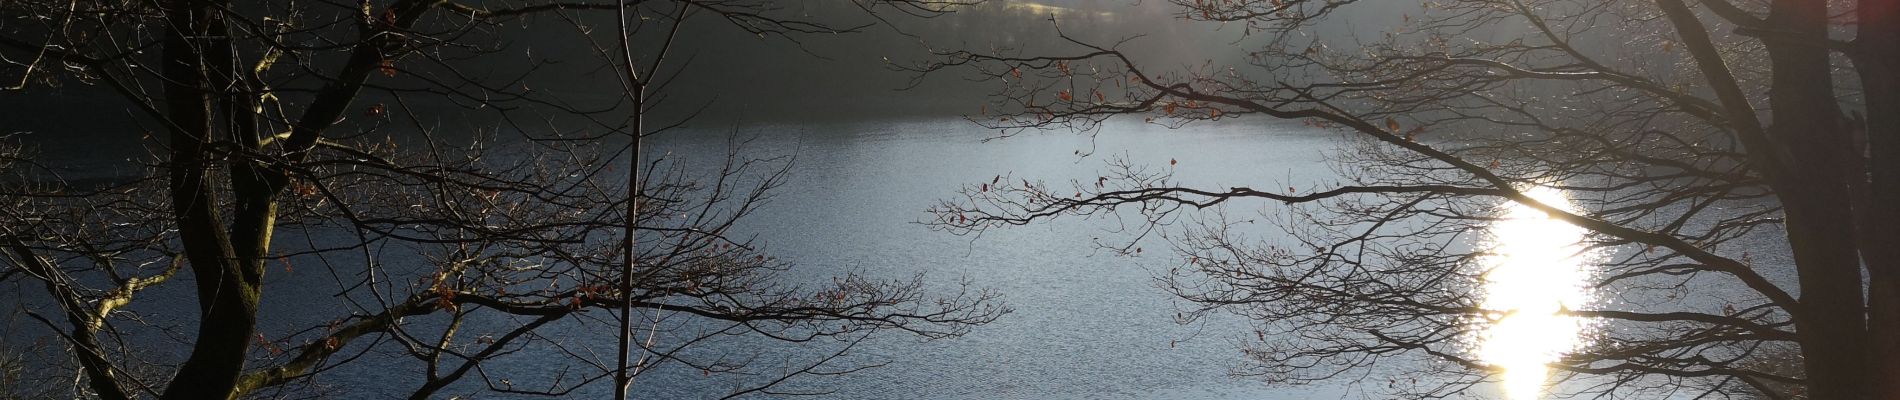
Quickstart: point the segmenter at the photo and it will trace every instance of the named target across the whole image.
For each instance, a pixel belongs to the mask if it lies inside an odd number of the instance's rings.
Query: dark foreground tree
[[[697,24],[789,41],[805,33],[854,31],[859,22],[814,20],[769,1],[499,2],[476,4],[431,0],[243,4],[210,0],[105,2],[23,1],[0,4],[0,48],[11,97],[61,92],[117,94],[94,111],[129,109],[139,122],[118,134],[150,137],[151,158],[134,160],[132,176],[82,181],[63,179],[71,170],[12,145],[0,165],[8,176],[0,186],[0,278],[20,289],[8,298],[35,330],[10,332],[9,341],[54,338],[62,359],[42,359],[37,375],[76,386],[54,397],[213,399],[321,394],[321,374],[366,358],[413,398],[426,398],[465,380],[458,390],[560,395],[616,375],[612,333],[638,327],[627,376],[672,368],[746,378],[733,393],[771,393],[793,377],[842,373],[868,365],[843,357],[851,344],[876,331],[899,330],[927,338],[956,336],[1003,313],[986,291],[932,292],[918,279],[881,280],[852,275],[821,284],[786,283],[777,276],[790,265],[764,254],[732,229],[783,181],[786,160],[745,158],[736,152],[709,168],[664,157],[643,160],[629,173],[629,138],[661,134],[682,121],[648,116],[683,61],[668,62],[667,51]],[[779,361],[694,349],[733,336],[804,345],[803,358]],[[838,8],[929,15],[954,2],[868,0]],[[186,284],[196,309],[137,303],[144,292]],[[273,287],[264,276],[277,269],[331,277],[323,287]],[[597,91],[536,90],[547,75],[572,75]],[[296,305],[293,311],[264,315],[272,303]],[[621,234],[629,222],[637,228],[630,246]],[[535,368],[508,368],[510,356]],[[281,292],[301,298],[265,301]]]
[[[1193,304],[1189,318],[1226,310],[1257,321],[1247,372],[1294,382],[1363,375],[1379,364],[1382,377],[1415,365],[1432,378],[1385,382],[1397,396],[1455,396],[1500,371],[1465,350],[1485,316],[1511,311],[1482,309],[1485,246],[1475,238],[1503,207],[1529,207],[1589,231],[1586,245],[1603,255],[1588,285],[1608,300],[1556,312],[1602,322],[1594,344],[1553,362],[1555,391],[1618,398],[1688,393],[1829,399],[1900,399],[1900,204],[1900,1],[1462,0],[1415,2],[1328,0],[1172,0],[1181,23],[1215,23],[1244,32],[1232,55],[1179,70],[1180,60],[1146,62],[1110,43],[1064,36],[1070,51],[949,51],[940,61],[906,67],[924,73],[962,71],[998,84],[988,114],[972,120],[1011,133],[1050,126],[1092,130],[1110,116],[1134,114],[1177,128],[1199,121],[1258,115],[1344,133],[1346,144],[1335,156],[1340,182],[1301,182],[1284,190],[1267,180],[1224,189],[1179,187],[1166,168],[1119,165],[1099,179],[1059,184],[1005,181],[976,184],[934,209],[937,227],[962,234],[1068,215],[1111,216],[1129,209],[1147,223],[1133,230],[1164,233],[1184,260],[1164,286]],[[1229,216],[1249,198],[1291,205],[1259,216]],[[1562,189],[1576,206],[1543,202],[1526,193],[1538,186]],[[1248,235],[1253,220],[1278,221],[1289,239]],[[1286,131],[1267,125],[1262,136]]]

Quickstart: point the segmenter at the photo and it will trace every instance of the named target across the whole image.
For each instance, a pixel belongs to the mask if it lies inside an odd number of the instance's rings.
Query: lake
[[[1154,275],[1185,262],[1170,255],[1162,241],[1150,241],[1142,257],[1121,257],[1097,249],[1094,240],[1128,240],[1127,234],[1111,232],[1114,221],[1071,219],[991,231],[978,238],[935,232],[916,222],[930,218],[923,210],[965,185],[988,181],[1000,175],[1063,186],[1069,180],[1093,181],[1112,156],[1159,167],[1177,159],[1176,174],[1188,184],[1271,187],[1291,181],[1302,187],[1330,176],[1321,157],[1333,144],[1333,134],[1278,121],[1232,120],[1173,130],[1136,121],[1112,123],[1092,137],[1062,131],[1027,134],[985,142],[997,134],[960,119],[825,124],[741,126],[739,132],[759,136],[748,147],[753,154],[795,154],[792,176],[773,201],[747,222],[771,253],[798,263],[793,275],[827,276],[857,270],[876,276],[902,277],[921,270],[943,284],[967,276],[976,286],[998,289],[1014,312],[961,338],[922,342],[892,331],[853,352],[892,363],[887,366],[812,383],[837,390],[830,398],[1062,399],[1067,398],[1174,398],[1191,399],[1339,397],[1336,388],[1275,388],[1257,380],[1229,378],[1229,369],[1243,362],[1235,340],[1250,331],[1237,321],[1176,325],[1172,297],[1155,286]],[[724,151],[728,128],[674,133],[648,143],[652,152],[716,159]],[[695,381],[696,374],[635,384],[649,398],[699,398],[728,383]]]
[[[823,398],[854,399],[1285,399],[1378,397],[1378,389],[1359,390],[1351,383],[1290,387],[1230,376],[1230,369],[1244,364],[1239,342],[1254,339],[1246,321],[1222,316],[1186,325],[1175,323],[1176,300],[1157,286],[1155,277],[1187,261],[1172,255],[1165,241],[1149,238],[1137,243],[1147,251],[1133,258],[1098,249],[1098,244],[1132,240],[1112,218],[1069,218],[990,231],[977,238],[933,231],[919,222],[932,217],[924,210],[966,185],[988,182],[999,175],[1065,187],[1070,180],[1093,181],[1115,157],[1155,168],[1172,168],[1180,185],[1217,188],[1240,186],[1267,188],[1333,186],[1337,176],[1324,159],[1342,138],[1337,134],[1290,122],[1259,119],[1231,119],[1172,129],[1133,120],[1114,120],[1092,135],[1063,131],[1031,132],[995,141],[996,132],[956,118],[796,124],[699,124],[648,140],[646,154],[677,159],[692,168],[709,168],[724,158],[735,134],[749,139],[744,154],[757,157],[792,156],[790,181],[737,230],[756,235],[768,254],[796,264],[781,277],[789,283],[819,283],[849,272],[896,280],[923,271],[934,288],[949,288],[961,279],[999,292],[1013,312],[960,338],[924,341],[900,332],[883,332],[852,349],[850,365],[886,364],[847,375],[808,377],[783,386],[788,390],[826,392]],[[300,268],[273,269],[267,274],[261,331],[276,338],[337,316],[337,280],[314,260],[292,259]],[[385,342],[359,359],[322,375],[313,382],[324,396],[346,398],[404,397],[420,383],[417,362]],[[635,384],[636,398],[713,398],[772,377],[716,374],[674,364],[641,374]],[[188,279],[142,294],[130,309],[151,317],[174,341],[196,315]],[[765,366],[811,358],[811,350],[752,337],[730,337],[701,345],[686,356],[744,355]],[[491,383],[507,379],[543,382],[559,373],[565,359],[519,354],[484,368]],[[543,329],[543,334],[596,344],[595,352],[613,349],[611,325],[593,323],[584,331],[559,326]],[[486,390],[481,376],[472,375],[439,394],[479,398],[508,398]],[[323,235],[286,230],[276,242],[277,252],[295,251]],[[1242,201],[1227,205],[1234,215],[1278,212],[1275,203]],[[42,151],[53,155],[86,151],[77,141],[44,138]],[[506,318],[480,317],[470,321],[468,336],[517,323]],[[574,398],[606,398],[611,384],[595,382],[569,394]],[[1272,241],[1275,227],[1261,223],[1241,227]],[[82,171],[94,171],[98,161],[76,156]],[[1387,376],[1366,370],[1367,381],[1383,382]],[[131,333],[132,340],[163,333]],[[347,255],[329,262],[347,266]]]

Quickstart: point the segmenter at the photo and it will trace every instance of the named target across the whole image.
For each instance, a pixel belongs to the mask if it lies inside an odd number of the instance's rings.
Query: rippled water
[[[1491,311],[1477,321],[1477,359],[1506,370],[1501,375],[1503,391],[1512,400],[1535,400],[1540,398],[1549,372],[1547,365],[1559,361],[1563,356],[1586,346],[1586,331],[1592,327],[1593,320],[1565,314],[1568,310],[1586,310],[1595,297],[1590,285],[1595,253],[1584,244],[1586,230],[1553,218],[1549,214],[1522,204],[1510,203],[1504,206],[1505,213],[1488,227],[1485,236],[1492,250],[1483,263],[1487,269],[1481,276],[1484,293],[1480,307]],[[1563,191],[1541,186],[1526,189],[1524,193],[1539,202],[1567,212],[1577,212]]]
[[[1112,123],[1093,136],[1063,132],[1033,133],[985,143],[995,133],[959,119],[822,124],[739,124],[740,135],[757,137],[746,148],[752,156],[795,155],[791,176],[773,200],[738,229],[759,235],[769,253],[797,264],[784,278],[814,282],[850,272],[901,279],[921,270],[944,286],[966,277],[976,286],[999,290],[1014,312],[961,338],[925,342],[889,331],[854,349],[855,360],[888,365],[847,375],[804,379],[789,388],[833,391],[824,398],[1035,399],[1256,399],[1359,398],[1362,394],[1342,386],[1279,387],[1227,374],[1242,362],[1237,341],[1249,332],[1242,321],[1217,318],[1193,325],[1176,325],[1173,299],[1155,286],[1154,275],[1181,263],[1158,241],[1148,242],[1144,257],[1119,257],[1095,249],[1096,238],[1111,242],[1129,238],[1110,231],[1114,221],[1070,219],[993,231],[976,239],[932,231],[915,222],[929,218],[923,211],[964,184],[986,182],[998,174],[1043,181],[1093,180],[1114,156],[1136,163],[1163,167],[1172,160],[1179,183],[1193,186],[1308,187],[1332,182],[1333,173],[1321,161],[1337,137],[1294,124],[1262,120],[1232,120],[1175,130],[1136,122]],[[266,277],[267,290],[260,329],[273,336],[322,323],[337,313],[308,311],[327,308],[337,290],[335,275],[312,260],[297,260],[298,268],[273,269]],[[420,383],[419,364],[384,343],[355,362],[325,373],[315,382],[332,397],[365,398],[404,397]],[[673,368],[642,374],[634,392],[641,398],[714,398],[765,377],[701,374],[697,369]],[[705,124],[652,139],[647,150],[694,162],[715,162],[725,155],[734,125]],[[189,280],[148,292],[131,308],[158,321],[191,321]],[[737,337],[702,347],[702,351],[753,356],[768,363],[805,356],[767,341]],[[490,377],[546,378],[558,373],[557,361],[517,357],[485,367]],[[279,251],[320,241],[322,234],[286,231],[276,240]],[[496,398],[473,376],[442,393]],[[612,333],[551,329],[549,335],[597,336],[603,350],[612,348]],[[573,398],[604,398],[611,390],[600,381],[571,393]],[[476,318],[470,331],[510,323]],[[183,356],[182,348],[157,350],[158,358]],[[327,261],[346,269],[351,261],[344,256]],[[1271,207],[1261,202],[1237,207]],[[185,324],[165,327],[188,332]]]
[[[832,391],[825,399],[1311,399],[1380,398],[1378,388],[1359,390],[1350,382],[1288,388],[1227,374],[1243,362],[1237,343],[1250,332],[1243,321],[1217,318],[1202,324],[1176,325],[1173,299],[1155,286],[1154,275],[1181,264],[1158,239],[1145,243],[1145,256],[1121,257],[1096,250],[1096,241],[1126,240],[1113,221],[1069,219],[991,231],[977,238],[934,232],[915,222],[929,218],[923,211],[964,184],[987,182],[997,174],[1053,183],[1094,180],[1112,157],[1160,168],[1175,160],[1176,177],[1183,186],[1231,187],[1331,186],[1336,175],[1323,159],[1336,145],[1336,134],[1269,120],[1232,120],[1173,130],[1132,121],[1110,124],[1093,136],[1063,132],[1035,133],[985,142],[996,133],[957,119],[822,124],[739,126],[742,135],[757,135],[747,153],[760,156],[795,155],[791,179],[741,230],[758,234],[772,254],[799,264],[785,279],[817,281],[850,272],[901,279],[921,270],[943,285],[967,276],[975,286],[998,289],[1015,312],[962,338],[923,342],[893,331],[865,343],[852,352],[860,359],[889,365],[843,376],[804,380],[791,388]],[[1565,267],[1562,280],[1540,272],[1531,284],[1492,282],[1494,294],[1539,292],[1515,308],[1536,314],[1590,303],[1580,281],[1588,274],[1588,257],[1570,253],[1582,232],[1528,211],[1521,226],[1508,223],[1493,228],[1533,254],[1501,264],[1556,264]],[[758,377],[706,376],[688,368],[644,374],[635,389],[644,398],[715,398]],[[650,141],[651,154],[713,162],[724,156],[733,126],[706,126]],[[1525,375],[1545,375],[1541,365],[1583,344],[1542,335],[1541,346],[1501,348],[1531,355]],[[764,341],[738,339],[706,347],[707,351],[755,355],[767,360],[798,357],[797,353]],[[1592,322],[1557,317],[1533,334],[1575,334]],[[1533,397],[1541,378],[1523,377],[1509,385]],[[1230,204],[1237,213],[1275,209],[1274,203]],[[602,383],[576,393],[581,398],[605,398],[608,386]],[[1508,387],[1485,387],[1470,395],[1504,397]],[[373,373],[338,378],[345,383],[376,379]],[[1369,381],[1385,381],[1378,369],[1366,372]],[[1760,253],[1782,254],[1767,240]],[[1278,231],[1264,225],[1240,228],[1270,233]],[[515,365],[517,371],[535,371],[536,365]],[[465,384],[464,392],[488,396]],[[1547,193],[1555,205],[1563,194]]]
[[[1222,122],[1179,131],[1138,123],[1112,124],[1093,137],[1062,132],[1036,133],[985,143],[994,133],[959,119],[809,125],[747,125],[737,128],[742,136],[757,136],[746,148],[751,156],[795,155],[790,181],[740,229],[758,234],[770,253],[798,264],[785,278],[814,281],[850,272],[897,279],[923,270],[931,281],[946,285],[966,277],[976,286],[999,290],[1014,312],[963,337],[924,342],[897,332],[885,332],[851,352],[859,360],[889,365],[848,375],[807,379],[791,388],[835,391],[824,398],[1062,399],[1067,398],[1340,398],[1336,387],[1283,388],[1227,375],[1241,360],[1235,339],[1248,331],[1235,320],[1192,325],[1175,324],[1172,298],[1154,286],[1153,274],[1182,262],[1161,250],[1139,257],[1119,257],[1095,250],[1094,239],[1120,239],[1107,221],[1073,219],[993,231],[977,239],[934,232],[915,222],[928,218],[925,209],[963,185],[1002,175],[1053,182],[1094,179],[1112,156],[1157,166],[1178,159],[1175,169],[1185,184],[1272,186],[1290,181],[1304,185],[1329,176],[1320,159],[1334,137],[1291,125],[1259,121]],[[713,398],[760,377],[708,376],[684,368],[643,374],[634,392],[648,398]],[[724,157],[732,125],[669,133],[647,143],[650,154],[710,162]],[[354,366],[325,379],[348,393],[388,395],[403,393],[409,384],[390,385],[382,372]],[[705,347],[709,351],[748,353],[769,360],[799,356],[768,342],[736,339]],[[580,398],[604,397],[609,385],[598,384],[574,394]],[[535,365],[498,366],[497,370],[528,373]],[[462,392],[489,398],[477,388],[463,384]],[[1166,248],[1158,242],[1144,244],[1155,251]]]
[[[966,275],[975,285],[1000,290],[1015,312],[962,338],[922,343],[892,333],[857,353],[890,361],[890,366],[823,381],[839,391],[835,398],[970,398],[995,399],[1102,398],[1339,398],[1332,388],[1278,388],[1226,374],[1241,361],[1234,339],[1247,331],[1231,320],[1188,326],[1174,324],[1171,298],[1153,285],[1154,273],[1183,262],[1161,250],[1142,257],[1119,257],[1095,250],[1093,238],[1116,239],[1109,222],[1073,219],[993,231],[979,238],[953,236],[913,223],[928,217],[922,210],[967,183],[986,182],[998,174],[1052,182],[1094,179],[1108,158],[1122,156],[1137,164],[1166,165],[1170,159],[1179,160],[1176,171],[1185,184],[1274,186],[1291,180],[1304,185],[1330,176],[1321,154],[1332,146],[1332,135],[1272,122],[1227,122],[1177,130],[1136,123],[1112,124],[1094,137],[1059,132],[1031,134],[985,143],[981,139],[996,134],[959,119],[879,123],[757,127],[763,137],[751,146],[760,152],[797,152],[793,176],[775,201],[749,221],[774,253],[800,263],[801,273],[819,276],[857,270],[897,277],[924,270],[940,282]],[[656,140],[655,150],[689,154],[712,154],[726,144],[717,134]],[[660,382],[646,389],[693,398],[714,382]],[[1165,248],[1159,242],[1146,244],[1155,251]]]

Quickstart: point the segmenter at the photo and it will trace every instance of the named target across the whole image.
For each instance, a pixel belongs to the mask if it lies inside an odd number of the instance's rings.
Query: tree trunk
[[[1799,274],[1800,302],[1796,323],[1801,342],[1811,399],[1867,399],[1869,376],[1866,366],[1867,340],[1861,274],[1851,202],[1853,195],[1848,177],[1855,171],[1850,135],[1842,128],[1842,116],[1833,90],[1829,49],[1815,44],[1826,41],[1827,2],[1807,0],[1775,0],[1767,24],[1774,35],[1763,39],[1773,67],[1769,102],[1774,116],[1768,132],[1779,148],[1789,152],[1790,164],[1777,166],[1786,174],[1774,185],[1786,213],[1786,228]]]
[[[167,22],[162,72],[166,79],[165,94],[171,153],[170,188],[174,215],[196,285],[201,314],[192,352],[166,388],[163,399],[227,399],[233,395],[254,330],[260,290],[261,270],[239,258],[219,213],[219,200],[209,178],[212,161],[209,145],[214,136],[210,62],[206,55],[230,51],[228,42],[217,39],[224,35],[218,6],[207,1],[181,0],[164,3]],[[224,48],[212,47],[223,42]]]
[[[1855,49],[1855,61],[1865,96],[1867,114],[1860,128],[1867,138],[1871,200],[1860,222],[1867,225],[1870,236],[1863,254],[1870,280],[1869,331],[1873,339],[1868,367],[1877,378],[1873,390],[1876,398],[1900,400],[1900,349],[1900,312],[1900,245],[1900,197],[1900,0],[1863,0],[1858,3],[1857,18],[1859,23]]]

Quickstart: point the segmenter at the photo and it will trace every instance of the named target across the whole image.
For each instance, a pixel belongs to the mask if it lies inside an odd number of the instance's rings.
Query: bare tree
[[[1679,1],[1461,0],[1409,3],[1328,0],[1174,0],[1181,23],[1213,23],[1242,29],[1249,38],[1235,42],[1236,65],[1210,63],[1182,69],[1149,68],[1115,42],[1101,43],[1058,33],[1070,50],[1030,54],[1014,49],[943,51],[939,60],[902,67],[922,75],[958,71],[995,84],[993,100],[974,121],[1008,134],[1055,126],[1091,132],[1112,115],[1146,115],[1148,122],[1180,127],[1201,121],[1258,115],[1343,133],[1347,143],[1333,158],[1343,181],[1277,189],[1181,187],[1168,169],[1116,163],[1100,179],[1059,183],[997,181],[973,184],[935,208],[937,228],[963,234],[1064,216],[1140,215],[1137,232],[1164,232],[1186,264],[1168,277],[1166,288],[1194,305],[1188,318],[1228,311],[1257,321],[1247,372],[1281,383],[1332,379],[1377,366],[1418,365],[1435,380],[1389,383],[1396,396],[1430,398],[1462,394],[1498,370],[1462,350],[1475,324],[1487,314],[1476,289],[1486,248],[1472,237],[1508,203],[1539,210],[1589,231],[1587,245],[1607,255],[1591,285],[1618,300],[1562,313],[1605,321],[1596,343],[1555,363],[1559,392],[1616,398],[1700,390],[1713,398],[1731,394],[1839,399],[1900,398],[1896,278],[1895,242],[1900,159],[1895,74],[1900,73],[1900,3],[1889,1]],[[1250,199],[1289,204],[1286,213],[1231,218],[1225,206]],[[1288,239],[1248,237],[1242,220],[1277,220]],[[1568,191],[1578,207],[1546,203],[1525,193],[1536,185]],[[1781,260],[1743,237],[1785,243],[1793,258]],[[1382,32],[1354,31],[1351,26],[1391,26]],[[1410,364],[1385,361],[1406,358],[1438,361]]]
[[[792,267],[733,230],[783,183],[789,159],[731,153],[710,171],[664,155],[630,164],[638,138],[671,132],[684,118],[648,116],[685,63],[666,59],[666,50],[688,24],[735,29],[795,45],[800,34],[856,32],[870,22],[812,19],[769,1],[509,2],[478,5],[429,0],[247,4],[206,0],[109,2],[25,1],[0,4],[0,50],[12,97],[78,86],[108,88],[145,124],[125,131],[154,130],[153,154],[134,176],[102,181],[64,179],[63,171],[31,156],[0,158],[9,178],[0,188],[0,245],[5,279],[45,293],[19,296],[15,306],[66,349],[70,372],[71,397],[204,399],[322,394],[322,374],[394,352],[416,399],[431,397],[455,385],[503,393],[562,395],[603,380],[672,368],[766,379],[746,381],[731,394],[774,393],[794,378],[838,374],[869,366],[845,357],[852,344],[877,331],[900,331],[926,338],[954,337],[1005,312],[985,290],[929,290],[921,277],[890,280],[848,274],[818,285],[784,282],[778,274]],[[730,337],[755,337],[813,349],[798,363],[753,363],[755,357],[694,350]],[[278,268],[331,275],[330,295],[280,300],[298,306],[294,314],[265,315],[274,293],[323,293],[266,285],[266,272]],[[191,284],[196,314],[147,313],[130,306],[152,288]],[[526,83],[549,74],[583,74],[603,81],[632,76],[623,89],[589,92],[535,90]],[[904,0],[852,2],[861,19],[884,11],[933,16],[958,2]],[[638,327],[631,363],[618,367],[601,345],[620,326]],[[535,359],[543,371],[509,373],[498,360]],[[259,321],[321,321],[286,330],[259,328]],[[534,43],[560,49],[536,53]]]

